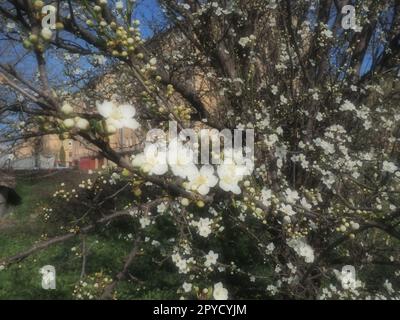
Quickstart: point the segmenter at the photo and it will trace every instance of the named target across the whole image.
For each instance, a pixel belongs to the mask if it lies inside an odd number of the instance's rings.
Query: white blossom
[[[382,169],[384,172],[393,173],[397,171],[398,169],[398,168],[394,163],[386,161],[384,161],[382,165]]]
[[[349,100],[345,100],[345,102],[341,105],[340,110],[343,111],[355,111],[356,109],[355,105],[351,102]]]
[[[253,172],[254,165],[250,159],[246,159],[241,155],[241,151],[235,150],[226,150],[224,155],[225,157],[224,161],[218,166],[217,171],[218,175],[220,179],[219,185],[221,189],[227,192],[231,192],[235,194],[240,194],[241,190],[238,184],[242,181],[245,176],[251,174],[252,170]]]
[[[282,205],[280,209],[280,211],[284,213],[285,215],[290,217],[291,216],[295,215],[296,213],[293,209],[291,205],[287,204],[288,205]]]
[[[144,152],[135,156],[134,160],[132,162],[133,166],[139,167],[146,173],[150,175],[161,175],[165,174],[168,170],[167,160],[167,156],[166,151],[162,148],[160,149],[158,145],[154,144],[150,144],[145,147]]]
[[[176,139],[175,139],[168,144],[168,162],[174,175],[178,176],[184,179],[196,172],[197,168],[194,163],[194,151],[181,143]]]
[[[248,37],[242,37],[241,39],[240,37],[239,43],[242,47],[246,47],[251,41],[252,40]]]
[[[182,286],[184,290],[185,293],[187,293],[191,292],[192,288],[192,284],[190,283],[184,282]]]
[[[197,223],[198,232],[200,236],[207,238],[211,233],[212,232],[211,227],[212,221],[208,218],[200,218],[200,219]]]
[[[147,217],[143,217],[139,219],[140,224],[142,229],[144,229],[151,224],[151,220]]]
[[[206,260],[204,264],[207,267],[211,267],[211,266],[216,264],[219,256],[218,254],[211,250],[206,256],[205,255]]]
[[[106,119],[107,128],[108,132],[113,133],[117,130],[126,127],[134,130],[140,127],[138,122],[134,119],[136,113],[136,109],[132,105],[128,104],[118,105],[111,101],[105,101],[102,103],[97,103],[97,109],[100,115]]]
[[[191,190],[199,192],[202,195],[207,195],[212,187],[213,187],[218,183],[218,179],[214,174],[214,168],[208,165],[204,165],[200,170],[196,169],[188,173],[189,184],[188,186]]]
[[[217,300],[228,300],[228,290],[225,288],[224,288],[222,283],[221,282],[214,284],[213,295],[214,299]]]
[[[299,256],[303,257],[306,263],[313,263],[314,261],[314,251],[311,246],[306,243],[304,239],[300,238],[294,238],[287,241],[288,246],[292,248]]]
[[[267,255],[271,255],[275,249],[275,247],[274,243],[271,242],[271,243],[267,245],[266,249],[266,253]]]
[[[293,204],[298,200],[299,200],[299,196],[297,191],[294,191],[290,189],[287,189],[285,192],[285,198],[288,203]]]

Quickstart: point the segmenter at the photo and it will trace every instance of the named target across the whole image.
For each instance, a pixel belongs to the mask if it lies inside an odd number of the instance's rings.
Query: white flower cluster
[[[345,102],[341,105],[339,109],[344,112],[345,111],[355,111],[356,109],[355,105],[351,102],[349,100],[345,100]]]
[[[139,223],[140,223],[142,229],[144,229],[151,224],[151,220],[147,217],[143,217],[139,219]]]
[[[79,130],[86,130],[89,128],[90,124],[88,120],[77,116],[73,118],[68,118],[63,121],[63,124],[66,129],[70,129],[75,128]],[[62,107],[61,108],[61,112],[65,115],[70,115],[74,111],[72,106],[68,103],[64,103]]]
[[[64,119],[63,124],[66,127],[64,128],[70,129],[75,128],[79,130],[87,130],[89,127],[90,126],[89,121],[83,118],[77,117],[73,118]]]
[[[252,35],[248,37],[241,37],[238,43],[239,43],[239,45],[243,47],[243,48],[248,46],[250,44],[255,41],[256,37],[253,35]]]
[[[195,191],[202,195],[207,195],[211,188],[215,187],[219,182],[219,186],[222,190],[236,194],[240,194],[241,190],[239,184],[246,176],[251,174],[254,168],[253,162],[249,159],[243,157],[240,150],[227,149],[224,153],[224,159],[217,167],[217,172],[219,179],[215,176],[215,168],[211,165],[204,165],[199,168],[195,165],[195,153],[192,149],[175,139],[169,143],[167,148],[165,142],[149,144],[145,147],[144,152],[135,156],[132,163],[134,167],[137,167],[149,175],[163,175],[167,173],[170,168],[174,175],[188,180],[185,184],[186,189],[190,191]]]
[[[172,255],[172,260],[178,268],[179,269],[179,273],[186,274],[190,271],[190,269],[189,264],[194,263],[194,259],[192,258],[186,259],[182,257],[179,253],[176,253]]]
[[[111,101],[105,101],[102,103],[97,103],[97,109],[100,115],[105,118],[106,128],[107,133],[112,134],[116,133],[117,129],[125,128],[129,128],[133,130],[137,129],[140,125],[134,118],[136,113],[136,109],[132,105],[128,104],[117,105],[117,104]],[[63,124],[66,129],[70,129],[75,128],[79,130],[89,130],[90,124],[87,119],[76,116],[76,117],[63,120]],[[72,106],[68,103],[64,103],[60,110],[64,115],[70,115],[74,110]]]
[[[118,105],[114,102],[110,101],[105,101],[102,103],[97,103],[97,109],[100,115],[106,119],[106,129],[109,134],[115,133],[118,129],[125,128],[129,128],[133,130],[137,129],[140,125],[134,118],[136,111],[133,105],[127,104]]]
[[[306,263],[313,263],[314,261],[314,251],[312,247],[311,246],[307,244],[305,240],[301,238],[294,238],[287,241],[288,246],[292,248],[299,256],[303,257]]]
[[[212,230],[211,226],[213,222],[211,219],[207,218],[200,218],[200,220],[196,222],[192,222],[193,225],[197,227],[198,231],[198,234],[202,237],[206,238],[211,234]]]
[[[392,162],[384,161],[382,165],[382,171],[390,173],[396,173],[394,172],[398,171],[398,167],[393,163]]]

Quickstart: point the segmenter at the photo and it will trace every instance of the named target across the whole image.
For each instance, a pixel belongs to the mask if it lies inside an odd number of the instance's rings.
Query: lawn
[[[54,246],[0,272],[0,299],[72,299],[77,297],[73,295],[74,288],[81,280],[90,287],[90,283],[98,282],[106,278],[111,279],[123,266],[124,258],[132,247],[127,241],[116,236],[108,236],[104,235],[89,235],[86,239],[86,246],[88,250],[85,272],[82,276],[82,258],[80,254],[80,243],[78,239]],[[65,172],[41,175],[24,175],[18,178],[17,190],[23,199],[22,205],[14,209],[12,213],[0,222],[0,259],[13,255],[31,247],[36,242],[44,238],[48,227],[40,217],[41,210],[61,183],[72,186],[82,180],[86,176],[81,173],[77,172]],[[179,285],[174,272],[150,270],[152,263],[144,256],[131,270],[132,278],[120,283],[117,289],[117,298],[122,299],[152,299],[177,298],[176,289]],[[44,290],[41,286],[41,275],[38,270],[45,265],[52,265],[56,268],[57,276],[57,290]]]

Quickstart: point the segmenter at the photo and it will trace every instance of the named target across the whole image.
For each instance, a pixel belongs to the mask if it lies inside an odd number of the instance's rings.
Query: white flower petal
[[[123,126],[122,122],[111,118],[107,119],[106,122],[107,126],[112,127],[116,129],[120,129],[124,127]]]
[[[121,122],[122,126],[134,130],[138,129],[140,126],[140,125],[135,119],[131,118],[132,119],[123,119]]]
[[[208,194],[210,190],[210,188],[206,185],[201,185],[197,190],[200,194],[204,196]]]
[[[162,164],[164,163],[160,164],[159,164],[153,167],[150,173],[151,174],[161,175],[165,174],[168,170],[168,165],[166,163]]]
[[[132,165],[136,167],[141,167],[145,162],[145,155],[143,154],[138,154],[140,155],[136,155],[132,162]]]
[[[105,101],[102,103],[97,103],[97,109],[100,115],[101,115],[105,118],[109,118],[113,112],[115,107],[116,107],[114,103],[110,101]]]
[[[120,112],[123,117],[129,119],[134,117],[136,113],[136,111],[135,107],[129,104],[123,104],[118,107]]]

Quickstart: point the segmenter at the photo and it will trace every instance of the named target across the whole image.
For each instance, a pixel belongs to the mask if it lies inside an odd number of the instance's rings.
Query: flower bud
[[[190,203],[190,201],[186,198],[182,198],[181,200],[181,204],[184,206],[188,206]]]
[[[196,204],[199,208],[203,208],[205,205],[205,203],[201,200],[200,200],[196,202]]]
[[[38,40],[38,36],[36,34],[32,34],[29,36],[29,40],[33,43],[36,43]]]
[[[44,5],[44,2],[40,0],[38,0],[34,2],[33,5],[36,10],[40,10]]]
[[[57,22],[56,24],[56,28],[57,30],[61,30],[64,29],[64,24],[61,22]]]
[[[140,188],[134,188],[133,191],[134,195],[137,197],[141,196],[142,194],[142,192]]]
[[[89,121],[83,118],[77,118],[76,123],[76,127],[81,130],[85,130],[89,129],[90,125]]]
[[[73,109],[71,105],[67,103],[64,103],[61,109],[62,112],[66,115],[68,115],[72,113],[73,111]]]
[[[65,119],[63,122],[64,126],[68,129],[70,129],[74,127],[75,126],[75,122],[74,119]]]
[[[41,35],[43,39],[47,40],[51,40],[52,36],[52,31],[48,28],[46,27],[41,30]]]

